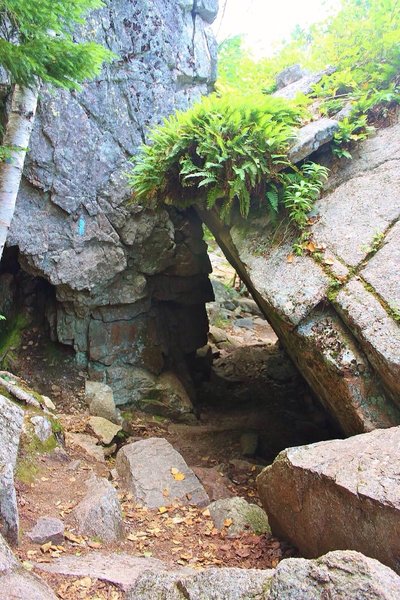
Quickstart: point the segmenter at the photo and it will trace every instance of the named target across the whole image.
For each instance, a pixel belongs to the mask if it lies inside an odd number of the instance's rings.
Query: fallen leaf
[[[168,512],[168,508],[164,506],[162,506],[158,508],[158,510],[160,514],[164,514],[164,513]]]
[[[310,253],[314,253],[315,252],[317,248],[314,242],[310,241],[305,247]]]
[[[173,467],[172,469],[171,467],[171,473],[173,477],[176,481],[181,481],[185,479],[185,475],[178,470],[178,469]]]
[[[233,521],[231,518],[228,518],[224,520],[224,526],[226,527],[230,527],[232,525]]]
[[[52,542],[51,541],[46,543],[41,546],[40,547],[41,551],[44,553],[50,552],[52,546]]]
[[[78,580],[77,583],[80,587],[89,588],[91,587],[93,582],[91,578],[89,577],[85,577],[83,578]]]
[[[294,257],[294,255],[293,254],[289,254],[287,258],[287,262],[289,263],[293,263]]]
[[[202,515],[206,517],[210,517],[211,515],[210,516],[210,511],[208,508],[206,509],[202,512]]]

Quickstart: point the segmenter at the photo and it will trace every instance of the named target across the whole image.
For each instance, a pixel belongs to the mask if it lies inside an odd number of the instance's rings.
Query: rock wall
[[[209,27],[218,10],[218,0],[107,0],[105,8],[91,14],[79,35],[105,45],[118,56],[95,81],[85,84],[79,93],[43,89],[8,245],[19,249],[19,258],[22,269],[49,282],[56,288],[56,303],[49,317],[54,338],[73,347],[81,364],[88,364],[93,377],[104,378],[113,385],[117,403],[129,402],[142,369],[156,375],[168,367],[180,371],[185,380],[185,358],[206,342],[207,322],[203,303],[213,298],[208,276],[210,268],[199,220],[194,217],[189,221],[176,211],[153,213],[127,203],[130,194],[125,176],[129,168],[129,158],[136,153],[149,128],[176,109],[185,109],[213,86],[216,74],[216,46]]]
[[[215,236],[220,246],[245,283],[291,357],[316,394],[346,434],[350,435],[400,424],[400,328],[399,324],[400,284],[397,270],[400,257],[400,123],[396,123],[360,145],[354,154],[353,160],[334,165],[323,196],[317,203],[313,214],[314,222],[310,229],[314,245],[301,256],[294,256],[292,245],[296,237],[282,227],[280,231],[269,220],[267,209],[255,211],[247,222],[239,219],[231,226],[224,225],[215,213],[203,211],[201,215]]]

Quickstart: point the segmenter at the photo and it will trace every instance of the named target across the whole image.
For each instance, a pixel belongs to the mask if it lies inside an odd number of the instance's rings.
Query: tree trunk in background
[[[15,209],[16,202],[21,180],[25,158],[30,139],[36,112],[39,88],[28,88],[15,85],[12,98],[11,110],[9,116],[2,146],[13,147],[10,158],[0,164],[0,260],[2,255],[4,247]]]

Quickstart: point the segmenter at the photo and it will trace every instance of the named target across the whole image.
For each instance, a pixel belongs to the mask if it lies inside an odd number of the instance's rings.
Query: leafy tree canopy
[[[86,12],[103,6],[102,0],[0,0],[0,63],[9,74],[13,82],[22,85],[31,85],[39,80],[61,87],[73,89],[78,88],[80,83],[98,73],[103,62],[111,59],[113,55],[107,50],[94,42],[76,43],[73,37],[74,30],[83,20],[83,16]]]

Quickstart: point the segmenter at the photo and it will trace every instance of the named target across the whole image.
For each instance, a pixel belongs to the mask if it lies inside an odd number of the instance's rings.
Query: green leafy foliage
[[[0,63],[10,75],[13,82],[23,85],[31,85],[39,80],[61,87],[73,89],[79,88],[79,83],[98,74],[104,61],[111,60],[113,56],[107,49],[93,42],[75,43],[73,33],[78,24],[83,23],[83,16],[86,12],[103,6],[102,0],[0,0]]]
[[[332,148],[333,153],[340,158],[343,157],[352,159],[352,156],[348,148],[352,142],[360,141],[367,138],[369,134],[373,132],[375,128],[367,125],[367,115],[362,115],[351,119],[347,117],[340,121],[338,130],[335,133]]]
[[[333,152],[339,157],[351,158],[351,144],[366,138],[373,129],[369,124],[369,111],[377,107],[400,101],[400,2],[396,0],[342,0],[341,10],[322,23],[312,26],[307,32],[298,28],[273,57],[255,61],[245,49],[240,36],[224,41],[219,50],[219,79],[217,83],[217,94],[205,100],[186,113],[177,113],[150,134],[150,145],[144,146],[136,159],[130,178],[136,200],[152,208],[164,203],[185,206],[198,203],[209,209],[217,208],[224,219],[237,204],[242,216],[247,216],[253,203],[265,201],[272,218],[284,208],[290,219],[300,230],[304,230],[309,222],[309,213],[327,177],[327,170],[319,164],[307,163],[298,168],[288,161],[286,151],[295,127],[300,124],[307,105],[313,103],[314,112],[331,116],[349,104],[348,116],[341,121],[332,145]],[[295,63],[314,71],[333,66],[307,97],[299,95],[293,103],[267,95],[274,90],[276,74],[285,67]]]
[[[252,98],[244,98],[226,95],[222,97],[212,95],[204,99],[187,112],[178,112],[153,131],[150,136],[150,144],[142,147],[130,177],[136,200],[148,206],[156,206],[163,203],[186,206],[205,199],[206,207],[210,209],[217,205],[222,217],[226,217],[237,200],[242,216],[248,215],[252,196],[265,196],[268,182],[282,182],[278,172],[289,165],[285,152],[295,127],[299,122],[303,111],[286,100],[259,95]],[[267,198],[275,211],[278,205],[272,197],[273,190],[269,189]]]
[[[330,66],[335,66],[335,72],[325,76],[314,88],[309,100],[317,98],[320,102],[319,111],[324,115],[332,116],[349,103],[352,108],[348,121],[357,123],[360,115],[366,115],[376,106],[400,102],[400,4],[398,0],[342,0],[340,10],[321,23],[315,24],[307,31],[296,28],[288,42],[282,44],[272,57],[255,61],[244,48],[240,38],[233,38],[224,42],[220,48],[220,57],[218,89],[251,93],[262,90],[269,92],[273,91],[276,74],[287,66],[298,63],[303,67],[315,72]],[[341,141],[337,135],[334,146],[336,155],[351,157],[349,150],[349,141]],[[356,124],[354,128],[358,136],[363,131],[368,134],[368,130]]]
[[[286,155],[286,149],[302,116],[302,109],[283,99],[264,96],[249,98],[213,95],[204,99],[186,113],[180,112],[169,118],[151,133],[150,145],[143,146],[132,171],[130,178],[136,201],[152,208],[166,203],[183,207],[198,203],[204,208],[217,208],[222,218],[227,219],[236,204],[243,218],[248,215],[252,201],[264,198],[272,216],[285,206],[291,220],[301,229],[307,225],[307,215],[316,199],[327,176],[327,168],[308,162],[298,168],[290,163]]]

